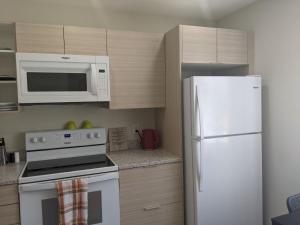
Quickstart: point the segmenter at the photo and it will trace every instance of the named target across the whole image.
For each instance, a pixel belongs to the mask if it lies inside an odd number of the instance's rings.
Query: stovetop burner
[[[28,162],[27,167],[25,168],[22,178],[29,177],[52,174],[68,172],[83,170],[94,169],[98,168],[111,167],[115,166],[113,162],[105,155],[92,155],[88,156],[82,156],[78,157],[64,158],[48,160],[36,161]]]

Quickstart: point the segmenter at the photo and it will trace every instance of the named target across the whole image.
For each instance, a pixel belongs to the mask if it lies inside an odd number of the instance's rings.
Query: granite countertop
[[[18,183],[18,178],[21,172],[25,165],[25,162],[21,162],[19,163],[14,163],[8,164],[4,166],[0,166],[0,185],[3,185],[14,184]]]
[[[109,153],[110,158],[118,165],[120,170],[141,167],[153,166],[163,164],[181,162],[182,158],[170,152],[163,150],[147,150],[135,149],[133,150],[126,150],[113,152]],[[8,164],[4,166],[0,166],[0,186],[3,185],[15,184],[18,183],[18,178],[21,172],[25,165],[25,162],[16,163]]]
[[[181,157],[174,154],[165,150],[145,150],[138,149],[134,150],[127,150],[117,151],[109,153],[110,158],[117,164],[118,164],[120,170],[124,169],[128,169],[140,167],[154,166],[157,165],[170,163],[181,162],[182,158]]]

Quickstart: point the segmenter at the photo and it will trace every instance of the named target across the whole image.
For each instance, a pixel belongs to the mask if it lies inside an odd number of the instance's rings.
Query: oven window
[[[98,224],[102,223],[103,218],[102,213],[102,200],[101,191],[97,191],[93,192],[89,192],[88,195],[88,225]],[[48,199],[42,200],[42,209],[43,225],[59,225],[58,204],[58,199],[56,198],[50,198],[52,199]]]
[[[102,200],[101,191],[94,191],[96,192],[92,192],[88,193],[88,225],[90,225],[102,223]]]
[[[34,72],[27,72],[27,79],[28,91],[31,92],[60,92],[75,91],[79,91],[86,92],[87,90],[87,74],[83,73],[54,73]]]

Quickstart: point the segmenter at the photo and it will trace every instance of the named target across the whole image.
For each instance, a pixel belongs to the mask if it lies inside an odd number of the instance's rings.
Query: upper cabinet
[[[147,33],[111,30],[107,30],[107,46],[108,56],[110,57],[111,93],[111,97],[110,108],[114,109],[135,108],[150,108],[165,107],[165,65],[164,42],[164,35],[157,33]]]
[[[66,54],[90,55],[107,55],[106,46],[106,30],[101,28],[78,27],[74,26],[64,26],[65,53]]]
[[[247,36],[247,32],[239,30],[225,29],[217,29],[217,61],[218,63],[231,64],[247,64],[248,62],[248,51]]]
[[[23,23],[16,23],[16,30],[17,50],[18,52],[39,53],[50,53],[84,55],[107,55],[106,46],[106,30],[101,28],[78,27],[74,26],[52,25],[27,24]]]
[[[16,47],[18,52],[39,53],[56,53],[63,54],[64,50],[63,25],[44,25],[32,24],[16,23],[16,42],[17,46]]]
[[[201,27],[193,26],[183,26],[182,31],[182,63],[215,63],[217,58],[217,49],[216,42],[217,44],[216,34],[217,30],[214,28]]]
[[[248,33],[244,31],[228,29],[212,28],[192,26],[182,26],[182,63],[188,63],[211,64],[248,64],[248,39],[247,41]]]
[[[110,59],[111,97],[110,108],[114,109],[137,108],[157,108],[165,106],[165,63],[164,34],[158,33],[149,33],[125,31],[109,30],[98,28],[83,27],[56,25],[43,25],[16,23],[16,39],[18,52],[71,54],[80,55],[108,55]]]

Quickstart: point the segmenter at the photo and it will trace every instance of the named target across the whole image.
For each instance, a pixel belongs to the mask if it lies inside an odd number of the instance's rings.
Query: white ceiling
[[[98,8],[102,10],[118,11],[126,13],[131,13],[153,15],[158,15],[176,17],[190,18],[194,18],[210,20],[214,20],[219,19],[234,12],[255,2],[259,0],[31,0],[32,2],[39,3],[65,5],[77,7],[89,7]]]

